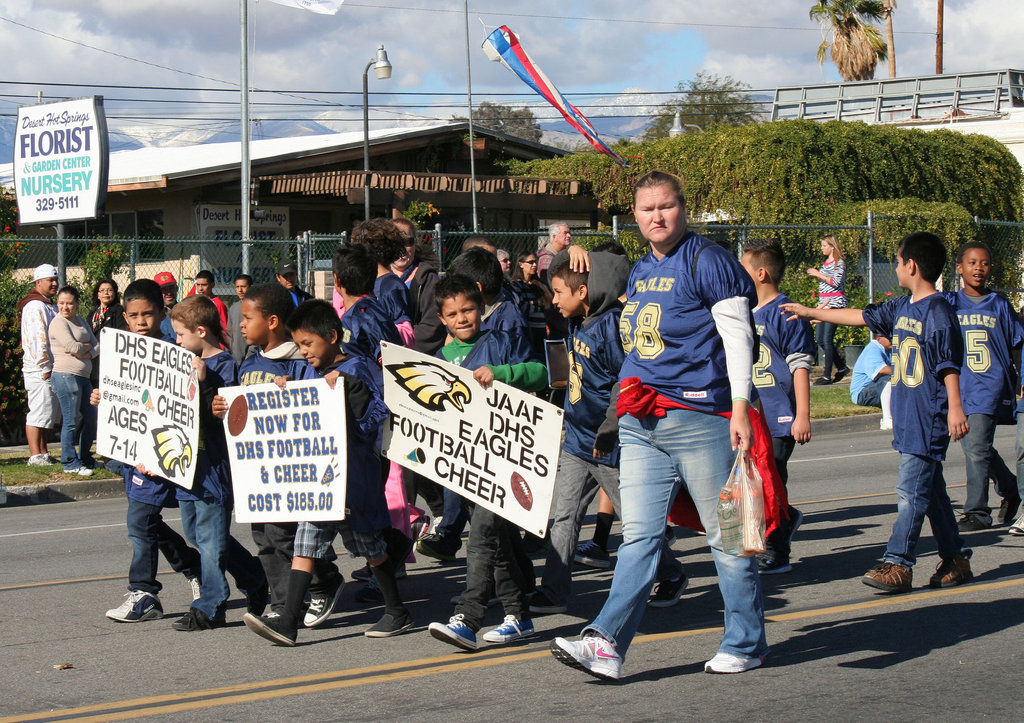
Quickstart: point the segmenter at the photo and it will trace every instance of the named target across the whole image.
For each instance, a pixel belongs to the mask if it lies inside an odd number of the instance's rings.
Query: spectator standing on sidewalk
[[[33,287],[25,297],[18,302],[17,309],[21,317],[21,344],[23,351],[23,374],[29,409],[26,419],[26,436],[30,455],[27,462],[28,466],[52,465],[58,462],[47,453],[46,433],[57,421],[58,401],[50,378],[53,370],[53,357],[50,349],[48,333],[49,322],[57,315],[57,308],[53,300],[58,288],[58,270],[51,264],[41,264],[33,270]]]

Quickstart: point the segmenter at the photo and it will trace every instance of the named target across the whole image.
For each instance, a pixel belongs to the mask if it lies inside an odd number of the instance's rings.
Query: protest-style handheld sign
[[[222,388],[218,393],[229,402],[224,422],[230,458],[237,522],[335,521],[345,518],[347,463],[346,416],[343,378],[339,378],[332,390],[325,380],[289,381],[284,389],[273,383]]]
[[[15,134],[14,175],[19,217],[21,224],[55,223],[98,218],[103,212],[107,189],[109,156],[107,130],[102,97],[94,96],[72,100],[19,107]]]
[[[384,451],[390,459],[436,482],[538,536],[545,535],[552,500],[561,438],[563,411],[548,402],[497,381],[483,389],[468,369],[383,341],[384,397],[392,416],[384,428]]]
[[[100,404],[98,410],[97,453],[132,465],[144,464],[148,472],[188,489],[192,488],[199,445],[199,388],[192,362],[195,355],[180,347],[162,340],[107,327],[101,331],[100,378]]]

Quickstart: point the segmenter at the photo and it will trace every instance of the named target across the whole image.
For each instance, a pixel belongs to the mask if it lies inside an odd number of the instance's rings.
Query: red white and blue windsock
[[[519,39],[508,27],[503,25],[492,32],[487,38],[482,46],[489,59],[501,63],[515,74],[559,111],[568,123],[580,133],[599,151],[607,155],[621,165],[626,166],[626,162],[606,145],[588,119],[565,98],[521,46]]]

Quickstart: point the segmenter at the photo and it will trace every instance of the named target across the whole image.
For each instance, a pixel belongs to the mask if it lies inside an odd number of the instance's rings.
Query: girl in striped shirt
[[[843,251],[840,243],[834,234],[821,238],[821,252],[827,257],[820,269],[808,268],[805,273],[819,280],[818,291],[819,301],[818,308],[846,308],[845,284],[846,266]],[[818,326],[816,334],[816,342],[824,350],[824,365],[823,376],[814,381],[814,385],[825,385],[840,381],[849,371],[842,356],[837,354],[834,344],[836,325],[822,321]],[[836,365],[836,374],[832,376],[832,365]]]

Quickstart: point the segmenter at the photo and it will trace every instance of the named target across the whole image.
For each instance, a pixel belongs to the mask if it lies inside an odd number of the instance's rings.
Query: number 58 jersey
[[[889,337],[892,342],[892,386],[891,409],[894,422],[894,448],[898,451],[943,460],[949,441],[947,416],[948,400],[945,384],[939,376],[946,370],[960,371],[963,360],[963,341],[958,321],[953,308],[943,294],[935,293],[913,303],[910,295],[901,296],[881,304],[868,305],[863,311],[864,320],[873,333]]]
[[[620,317],[620,336],[626,356],[618,378],[638,377],[642,383],[668,398],[701,411],[720,412],[731,410],[732,402],[723,346],[710,309],[724,299],[745,297],[752,309],[756,302],[752,280],[732,254],[708,239],[690,232],[669,252],[659,260],[650,252],[638,261],[631,271],[627,288],[627,299]]]
[[[1002,421],[1012,421],[1015,415],[1015,396],[1017,385],[1017,374],[1012,361],[1011,350],[1024,342],[1024,329],[1018,316],[1006,298],[994,292],[981,296],[971,296],[961,291],[945,294],[956,312],[964,342],[964,366],[961,372],[960,387],[964,412],[968,415],[977,413],[991,415]]]

